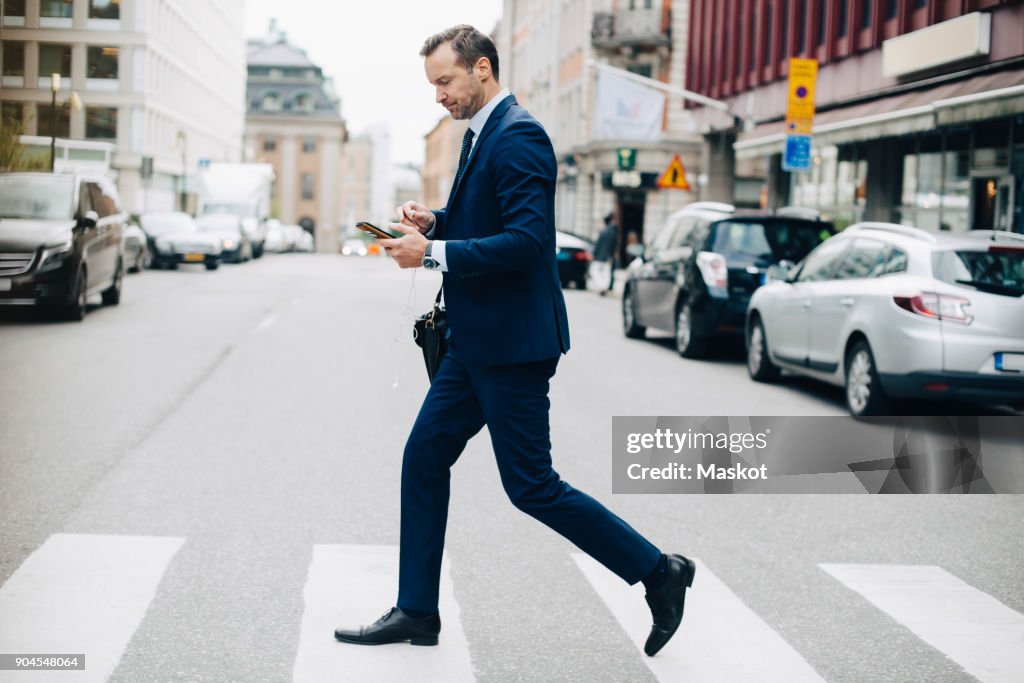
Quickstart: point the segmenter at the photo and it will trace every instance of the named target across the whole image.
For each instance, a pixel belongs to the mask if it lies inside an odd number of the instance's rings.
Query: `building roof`
[[[281,35],[274,41],[269,42],[263,39],[253,39],[248,42],[247,51],[247,62],[249,66],[263,66],[293,68],[318,68],[308,57],[305,51],[291,44]]]

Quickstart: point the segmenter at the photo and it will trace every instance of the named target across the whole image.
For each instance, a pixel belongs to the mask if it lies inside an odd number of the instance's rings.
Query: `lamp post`
[[[51,119],[50,123],[51,133],[51,139],[50,172],[54,172],[55,162],[55,149],[56,127],[56,97],[60,87],[60,73],[51,73]]]
[[[181,182],[180,180],[179,210],[184,212],[187,211],[187,188],[186,184],[187,176],[187,137],[184,131],[179,129],[176,136],[176,146],[180,148],[181,152],[182,165]]]

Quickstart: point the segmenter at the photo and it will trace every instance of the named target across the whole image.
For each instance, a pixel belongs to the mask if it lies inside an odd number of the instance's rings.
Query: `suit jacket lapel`
[[[511,105],[517,103],[514,95],[510,94],[497,105],[488,118],[486,123],[475,143],[459,182],[451,191],[446,207],[450,209],[454,202],[459,190],[468,176],[472,165],[487,137],[492,133]]]

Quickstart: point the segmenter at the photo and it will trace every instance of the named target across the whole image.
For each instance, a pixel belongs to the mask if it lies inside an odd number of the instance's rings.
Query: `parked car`
[[[593,244],[588,241],[574,235],[560,231],[556,231],[556,258],[561,286],[565,288],[572,286],[578,289],[586,289],[587,270],[593,259]]]
[[[296,238],[295,251],[307,253],[314,251],[315,247],[314,237],[310,232],[300,227]]]
[[[266,238],[264,244],[264,250],[269,253],[282,253],[290,250],[290,246],[289,241],[286,233],[285,226],[282,226],[279,221],[272,221],[268,227]]]
[[[285,225],[283,228],[287,244],[287,251],[292,252],[297,251],[300,243],[303,239],[302,235],[306,232],[304,229],[297,225]]]
[[[217,237],[201,232],[191,216],[183,212],[155,212],[141,215],[140,226],[146,235],[152,259],[152,266],[157,269],[165,267],[176,268],[182,263],[190,263],[203,264],[209,270],[216,270],[219,266],[222,256],[221,240]]]
[[[0,173],[0,306],[26,305],[46,307],[71,320],[82,320],[86,313],[88,297],[99,292],[105,305],[117,305],[120,300],[125,268],[122,241],[125,218],[114,183],[105,176],[80,173]]]
[[[748,303],[752,294],[763,282],[768,268],[781,262],[796,263],[835,231],[832,225],[805,211],[782,209],[772,212],[737,213],[733,206],[714,202],[697,202],[669,216],[665,225],[627,268],[622,306],[623,326],[626,337],[642,338],[648,327],[674,332],[677,351],[684,357],[697,358],[705,356],[713,339],[731,336],[742,339]]]
[[[894,224],[860,223],[846,229],[811,252],[800,266],[788,272],[773,271],[771,283],[757,291],[751,300],[747,319],[748,371],[756,381],[772,381],[783,368],[844,387],[847,406],[852,415],[886,414],[891,397],[953,398],[1024,405],[1024,236],[1007,232],[977,231],[959,234],[935,233]]]
[[[228,263],[241,263],[253,259],[253,245],[247,232],[243,229],[242,220],[237,214],[224,214],[208,214],[197,217],[196,222],[200,231],[219,239],[222,247],[221,260]]]
[[[342,255],[349,256],[366,256],[368,253],[368,246],[366,241],[358,238],[349,238],[351,239],[346,239],[342,246],[341,251]]]
[[[143,230],[133,222],[127,222],[125,226],[122,243],[126,267],[128,273],[136,273],[151,266],[151,258],[146,236]]]

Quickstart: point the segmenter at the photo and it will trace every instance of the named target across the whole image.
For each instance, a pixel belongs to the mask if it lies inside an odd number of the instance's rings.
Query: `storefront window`
[[[18,17],[25,18],[25,13],[26,4],[25,0],[3,0],[4,4],[4,14],[5,18],[10,17]]]
[[[24,76],[24,43],[20,41],[5,40],[3,44],[2,56],[3,60],[3,76]]]
[[[117,135],[117,108],[90,107],[86,109],[86,132],[85,134],[87,139],[116,139]]]

